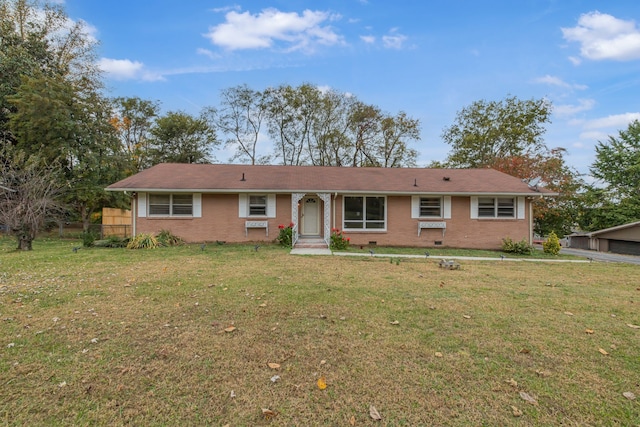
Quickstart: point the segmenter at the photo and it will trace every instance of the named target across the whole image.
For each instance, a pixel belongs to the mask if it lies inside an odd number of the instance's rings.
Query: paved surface
[[[562,248],[560,253],[570,255],[579,256],[585,258],[580,260],[552,259],[536,259],[522,258],[507,256],[503,258],[491,257],[468,257],[464,256],[430,257],[437,260],[444,258],[448,259],[465,260],[499,261],[516,262],[530,262],[585,263],[594,261],[605,262],[615,262],[635,264],[640,265],[640,256],[634,256],[608,253],[577,249],[569,248]],[[295,248],[290,253],[294,255],[324,255],[347,256],[362,256],[410,258],[425,258],[425,255],[385,254],[351,253],[343,252],[333,252],[329,249],[309,248]]]
[[[577,256],[581,256],[592,259],[596,261],[609,262],[615,262],[635,264],[640,265],[640,256],[624,255],[605,252],[601,252],[586,250],[570,248],[562,248],[560,253],[564,254]]]

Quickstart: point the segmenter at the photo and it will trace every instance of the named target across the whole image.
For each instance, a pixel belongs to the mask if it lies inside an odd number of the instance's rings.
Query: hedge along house
[[[224,241],[229,242],[272,241],[278,237],[280,225],[288,226],[293,223],[294,246],[314,237],[328,246],[333,229],[341,229],[354,245],[372,245],[500,249],[503,238],[533,241],[532,200],[551,193],[530,186],[515,177],[490,169],[356,168],[348,167],[194,164],[160,164],[108,186],[108,191],[123,191],[132,196],[133,235],[168,230],[188,242]]]

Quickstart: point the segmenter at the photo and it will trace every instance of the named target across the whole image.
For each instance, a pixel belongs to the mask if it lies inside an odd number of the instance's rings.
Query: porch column
[[[299,214],[298,207],[299,202],[305,195],[305,193],[291,193],[291,220],[294,224],[292,240],[292,245],[294,246],[298,239],[299,234],[298,219],[298,212]]]
[[[326,243],[329,245],[331,233],[331,193],[317,193],[323,202],[324,208],[324,236],[323,236]]]

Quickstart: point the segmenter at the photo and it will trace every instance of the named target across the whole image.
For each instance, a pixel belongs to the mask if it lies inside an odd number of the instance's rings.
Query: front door
[[[309,196],[310,197],[305,197],[302,205],[301,228],[301,234],[308,236],[316,236],[320,234],[320,217],[319,200],[317,197]]]

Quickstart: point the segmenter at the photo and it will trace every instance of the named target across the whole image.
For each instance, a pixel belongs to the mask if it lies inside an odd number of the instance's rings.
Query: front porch
[[[324,239],[318,236],[319,237],[299,237],[291,250],[291,254],[306,255],[332,255],[332,252],[327,244]]]

